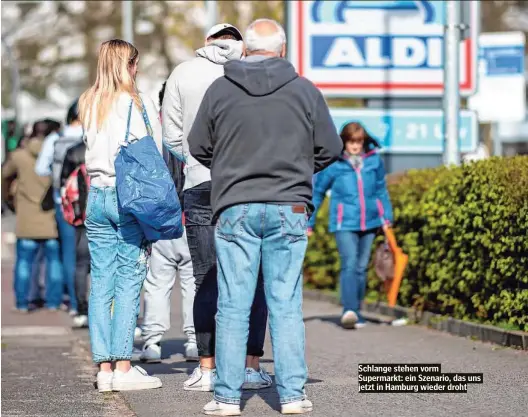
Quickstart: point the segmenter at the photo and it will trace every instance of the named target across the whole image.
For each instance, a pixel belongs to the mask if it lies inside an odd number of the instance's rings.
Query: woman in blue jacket
[[[345,149],[340,159],[315,176],[313,199],[315,209],[309,223],[310,230],[315,224],[317,211],[322,203],[328,190],[331,190],[329,229],[335,235],[341,262],[340,282],[343,311],[341,323],[344,328],[357,328],[365,326],[365,322],[360,313],[360,307],[366,291],[366,278],[371,249],[377,230],[389,224],[392,220],[392,209],[385,181],[385,171],[382,160],[377,151],[379,144],[366,131],[360,123],[352,122],[343,127],[341,135]]]

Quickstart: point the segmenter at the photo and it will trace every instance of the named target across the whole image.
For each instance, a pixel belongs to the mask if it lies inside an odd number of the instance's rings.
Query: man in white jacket
[[[245,52],[242,36],[239,30],[230,24],[218,24],[211,28],[206,36],[205,46],[197,50],[195,58],[176,67],[167,82],[162,108],[163,142],[172,154],[185,163],[184,208],[187,236],[196,282],[196,291],[193,312],[200,364],[184,384],[184,390],[209,391],[214,390],[215,368],[215,319],[218,296],[216,255],[214,238],[215,232],[210,201],[211,187],[210,170],[191,157],[187,139],[202,100],[207,90],[214,81],[224,75],[223,65],[230,60],[240,60]],[[262,278],[260,279],[250,317],[250,329],[247,348],[246,378],[244,388],[249,389],[265,388],[271,386],[271,377],[260,367],[259,359],[263,354],[263,348],[267,318],[267,308],[264,295]]]

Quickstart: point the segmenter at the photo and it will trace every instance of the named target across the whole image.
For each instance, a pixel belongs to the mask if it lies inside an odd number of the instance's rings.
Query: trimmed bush
[[[528,331],[528,157],[494,158],[451,169],[443,168],[410,171],[388,185],[394,209],[396,235],[400,244],[409,256],[409,262],[397,302],[404,306],[412,306],[437,313],[450,315],[456,318],[520,328]],[[305,264],[306,282],[313,287],[335,289],[339,270],[339,261],[333,236],[325,232],[328,206],[324,205],[318,215],[318,223],[310,242]],[[370,289],[379,288],[373,270],[368,273]]]

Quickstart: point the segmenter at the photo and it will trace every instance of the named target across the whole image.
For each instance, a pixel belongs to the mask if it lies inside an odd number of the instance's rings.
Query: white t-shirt
[[[121,146],[125,141],[129,108],[132,97],[127,93],[122,93],[115,101],[100,131],[97,131],[97,123],[95,115],[95,111],[89,127],[85,128],[86,134],[85,141],[87,146],[85,158],[87,171],[93,185],[98,186],[115,186],[115,171],[114,162]],[[162,132],[158,112],[154,103],[147,95],[139,93],[144,104],[152,130],[152,135],[159,150],[162,155]],[[129,134],[129,141],[138,140],[148,135],[142,114],[134,104],[132,110]]]

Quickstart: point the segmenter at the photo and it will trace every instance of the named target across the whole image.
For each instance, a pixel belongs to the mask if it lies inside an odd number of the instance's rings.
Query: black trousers
[[[84,226],[78,226],[76,229],[76,259],[75,282],[75,288],[79,315],[88,315],[88,276],[90,272],[90,257],[88,245],[88,240],[86,234],[86,230]]]
[[[215,317],[217,310],[218,293],[216,251],[215,246],[215,227],[212,223],[212,212],[210,202],[211,182],[207,182],[184,191],[184,204],[185,224],[196,284],[196,293],[194,302],[193,313],[199,356],[215,356]],[[263,348],[265,337],[268,311],[265,299],[262,274],[260,275],[250,317],[247,355],[262,357],[264,353]]]

